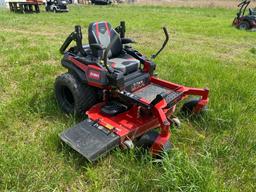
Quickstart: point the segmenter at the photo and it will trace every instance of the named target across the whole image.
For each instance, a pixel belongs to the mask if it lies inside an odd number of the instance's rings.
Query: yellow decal
[[[108,129],[112,130],[112,129],[115,127],[109,124],[107,124],[104,126]]]

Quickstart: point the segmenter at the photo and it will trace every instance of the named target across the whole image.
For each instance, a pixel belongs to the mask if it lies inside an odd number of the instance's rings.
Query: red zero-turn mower
[[[61,63],[69,71],[56,78],[55,89],[57,101],[61,109],[66,113],[80,115],[87,115],[86,119],[60,134],[62,140],[90,161],[94,161],[107,152],[118,146],[122,148],[130,148],[135,145],[149,149],[153,156],[157,156],[170,148],[170,137],[171,133],[169,129],[174,120],[172,119],[176,104],[190,95],[196,95],[200,97],[196,100],[192,100],[184,104],[182,108],[183,112],[198,113],[205,109],[208,102],[208,89],[191,88],[180,85],[159,79],[153,74],[157,65],[139,52],[128,45],[135,42],[125,36],[125,23],[123,22],[114,30],[108,22],[97,22],[89,24],[88,35],[89,45],[82,45],[82,35],[80,26],[76,26],[74,32],[70,34],[62,46],[60,50],[64,55]],[[153,60],[163,50],[169,40],[169,36],[166,28],[163,28],[166,36],[166,39],[162,47],[152,58]],[[65,51],[72,41],[76,41],[76,46],[72,47],[67,51]]]
[[[246,0],[244,0],[244,1],[239,4],[238,3],[239,10],[236,17],[234,19],[232,25],[238,28],[238,29],[242,29],[246,30],[256,28],[256,9],[249,8],[249,14],[247,15],[245,15],[246,10],[248,6],[250,3],[250,1]]]

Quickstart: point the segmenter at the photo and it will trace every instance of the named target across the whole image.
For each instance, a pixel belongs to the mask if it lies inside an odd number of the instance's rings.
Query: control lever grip
[[[174,92],[174,91],[170,93],[164,93],[164,92],[157,95],[156,98],[149,104],[153,107],[154,106],[162,100],[164,99],[166,102],[168,107],[170,108],[172,107],[182,98],[183,92]]]
[[[169,40],[169,35],[168,31],[166,27],[163,27],[164,35],[165,33],[165,38],[166,38],[162,46],[159,51],[155,54],[154,53],[151,57],[151,59],[155,59],[162,51],[166,46]]]
[[[64,54],[65,51],[69,45],[74,39],[75,41],[75,34],[73,31],[66,39],[60,49],[60,53],[63,54]]]

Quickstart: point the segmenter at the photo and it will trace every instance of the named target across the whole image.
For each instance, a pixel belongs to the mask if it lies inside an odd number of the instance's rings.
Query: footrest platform
[[[82,155],[87,159],[92,162],[96,160],[103,155],[112,149],[118,146],[119,145],[120,137],[114,133],[107,129],[90,120],[91,119],[87,119],[83,121],[63,132],[60,135],[61,140],[68,144],[70,146],[76,151]]]

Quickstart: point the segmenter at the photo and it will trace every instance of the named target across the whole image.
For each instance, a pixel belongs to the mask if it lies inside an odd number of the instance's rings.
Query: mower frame
[[[127,144],[135,141],[148,132],[159,127],[160,127],[159,133],[150,147],[150,151],[153,156],[159,155],[170,138],[171,134],[170,126],[173,124],[172,117],[176,108],[176,104],[185,99],[190,95],[199,96],[199,100],[193,108],[192,113],[199,113],[208,103],[209,90],[205,87],[204,89],[188,87],[156,78],[154,72],[156,67],[155,63],[136,50],[129,46],[124,46],[124,51],[141,62],[141,75],[126,82],[120,81],[116,75],[109,70],[106,63],[107,59],[104,57],[104,65],[100,64],[100,60],[92,60],[89,64],[85,65],[82,56],[85,55],[84,47],[82,44],[82,35],[80,26],[76,26],[74,32],[70,34],[59,51],[64,54],[62,61],[62,65],[75,75],[79,80],[89,86],[102,90],[103,100],[90,108],[86,113],[87,117],[85,124],[107,134],[106,137],[112,134],[111,139],[106,138],[107,145],[103,143],[97,145],[102,147],[98,149],[96,142],[86,143],[85,139],[78,136],[77,130],[79,129],[79,133],[83,132],[80,124],[73,127],[63,132],[60,136],[62,140],[68,144],[74,149],[84,156],[90,161],[94,161],[111,149],[117,146],[125,148],[130,147]],[[101,110],[104,105],[113,100],[118,100],[123,101],[130,106],[128,110],[113,116],[103,114]],[[122,38],[125,39],[125,23],[121,21],[121,25],[116,28]],[[152,58],[155,58],[165,47],[169,39],[169,35],[166,28],[163,28],[165,33],[166,39],[162,47]],[[91,152],[84,150],[89,145],[95,145],[95,151]],[[65,51],[73,39],[76,43],[76,46],[71,48],[67,51]],[[111,45],[110,44],[103,56],[107,57],[107,53]],[[126,42],[133,42],[127,38]],[[81,56],[73,53],[79,52]],[[93,128],[88,128],[87,133]],[[149,78],[140,78],[145,76]],[[154,91],[161,90],[161,92]],[[102,141],[96,141],[99,143]]]

